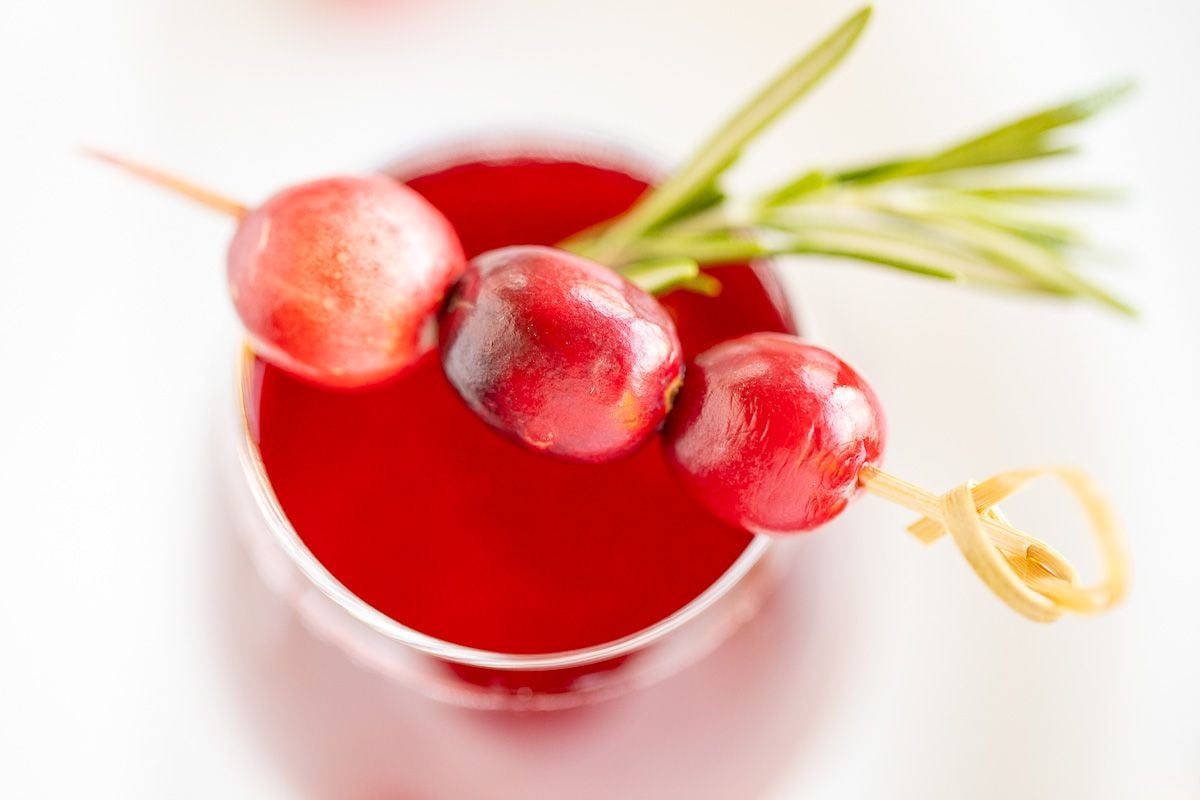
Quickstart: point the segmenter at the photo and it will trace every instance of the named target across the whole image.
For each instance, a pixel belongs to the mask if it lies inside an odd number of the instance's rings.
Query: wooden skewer
[[[1074,468],[1058,467],[1006,471],[977,484],[966,483],[940,496],[869,465],[860,472],[860,483],[867,491],[923,515],[907,529],[920,540],[929,544],[948,532],[973,568],[993,592],[1018,612],[1035,621],[1050,622],[1069,611],[1084,614],[1095,613],[1112,607],[1126,595],[1129,581],[1129,562],[1120,525],[1110,504],[1087,474]],[[995,505],[1041,475],[1059,478],[1076,497],[1086,512],[1102,558],[1103,579],[1095,585],[1084,587],[1075,568],[1051,546],[1011,525]]]
[[[88,147],[82,147],[83,152],[90,157],[118,167],[136,176],[176,193],[187,197],[214,210],[239,218],[244,217],[248,210],[245,205],[216,192],[204,188],[177,176],[150,166],[102,151]]]

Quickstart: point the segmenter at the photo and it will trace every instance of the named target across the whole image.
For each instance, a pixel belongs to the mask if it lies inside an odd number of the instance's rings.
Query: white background
[[[386,10],[318,0],[5,0],[0,18],[0,538],[0,797],[290,797],[285,780],[262,758],[226,688],[214,642],[206,541],[215,523],[212,458],[218,406],[227,400],[236,327],[222,288],[221,264],[230,223],[80,159],[73,148],[85,140],[162,163],[250,201],[299,178],[367,167],[448,133],[512,124],[602,131],[675,159],[741,97],[852,8],[840,0],[622,2],[397,0]],[[1068,171],[1133,188],[1127,206],[1087,217],[1099,239],[1122,257],[1100,269],[1144,310],[1136,324],[1084,307],[991,297],[841,263],[789,263],[789,281],[823,339],[873,380],[891,415],[890,467],[936,488],[1007,467],[1062,460],[1085,464],[1111,489],[1131,529],[1138,579],[1129,603],[1112,616],[1036,628],[1010,614],[977,586],[950,546],[922,549],[900,532],[907,515],[865,500],[820,536],[841,537],[846,569],[844,588],[867,606],[859,636],[871,663],[852,665],[863,691],[840,699],[828,732],[799,754],[777,797],[1200,798],[1200,533],[1195,512],[1200,396],[1196,87],[1198,6],[1191,0],[1099,3],[1091,0],[885,0],[853,59],[754,153],[747,180],[810,164],[843,162],[941,142],[991,121],[1125,75],[1141,79],[1139,96],[1083,134],[1089,154]],[[1012,504],[1010,514],[1087,561],[1087,543],[1060,496],[1049,491]]]

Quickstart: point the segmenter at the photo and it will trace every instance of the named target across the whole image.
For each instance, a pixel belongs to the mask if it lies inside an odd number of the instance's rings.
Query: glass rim
[[[511,125],[467,127],[439,138],[437,142],[413,145],[400,155],[386,162],[378,172],[402,180],[453,167],[469,161],[502,162],[525,158],[562,159],[622,171],[648,183],[662,180],[668,172],[663,166],[664,159],[653,153],[647,154],[645,148],[635,148],[614,137],[592,130],[559,123],[551,126],[533,126]]]
[[[591,646],[549,653],[523,654],[489,650],[454,643],[411,628],[376,609],[341,583],[308,548],[288,519],[272,487],[248,421],[247,396],[256,357],[247,343],[243,346],[237,369],[238,456],[256,505],[278,545],[309,582],[354,619],[388,639],[434,657],[464,665],[501,670],[549,670],[583,666],[628,655],[657,642],[710,608],[746,576],[772,545],[770,537],[758,533],[736,559],[713,583],[683,606],[654,623],[631,634]],[[403,171],[416,175],[464,162],[468,158],[510,159],[530,155],[568,157],[625,171],[650,182],[659,178],[663,172],[633,150],[591,134],[510,130],[505,132],[449,137],[444,144],[417,149],[386,166],[385,175]]]

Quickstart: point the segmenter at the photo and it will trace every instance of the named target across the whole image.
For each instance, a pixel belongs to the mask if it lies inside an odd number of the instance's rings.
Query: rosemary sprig
[[[1065,129],[1086,121],[1130,92],[1130,85],[1122,84],[1019,118],[927,155],[895,159],[839,170],[810,170],[746,200],[734,202],[720,189],[720,179],[752,140],[824,78],[851,49],[870,16],[869,6],[856,13],[731,117],[692,158],[621,217],[564,243],[565,247],[636,275],[646,285],[714,291],[699,267],[777,255],[811,254],[849,258],[931,277],[1005,289],[1093,299],[1119,311],[1132,314],[1131,307],[1082,275],[1069,260],[1085,243],[1082,233],[1054,219],[1046,210],[1062,202],[1112,199],[1110,190],[1008,182],[1005,170],[1015,165],[1074,153],[1076,148],[1060,138]]]
[[[850,50],[870,17],[871,7],[865,7],[852,16],[825,39],[769,84],[728,120],[695,154],[691,159],[625,214],[612,223],[599,238],[587,243],[575,243],[580,251],[604,263],[610,263],[631,243],[668,219],[680,217],[680,210],[695,211],[725,197],[715,189],[717,178],[732,166],[745,146],[824,78]]]

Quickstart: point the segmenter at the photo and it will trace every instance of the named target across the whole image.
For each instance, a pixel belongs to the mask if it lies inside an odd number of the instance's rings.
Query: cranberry
[[[661,425],[682,377],[682,352],[675,326],[665,309],[651,296],[605,266],[558,249],[540,246],[512,246],[475,257],[446,306],[441,327],[441,356],[445,374],[469,407],[491,426],[530,448],[570,460],[595,463],[626,456],[642,445]]]
[[[390,377],[414,362],[432,342],[432,320],[449,286],[465,268],[465,259],[456,234],[442,214],[417,193],[387,177],[334,177],[285,189],[242,218],[228,251],[228,279],[233,301],[258,354],[290,372],[317,383],[342,388],[363,386]]]
[[[886,430],[879,402],[869,386],[847,365],[832,354],[786,334],[755,333],[717,345],[696,358],[664,431],[663,444],[668,464],[692,495],[723,520],[755,532],[786,533],[812,530],[838,515],[857,491],[860,468],[881,458]]]

